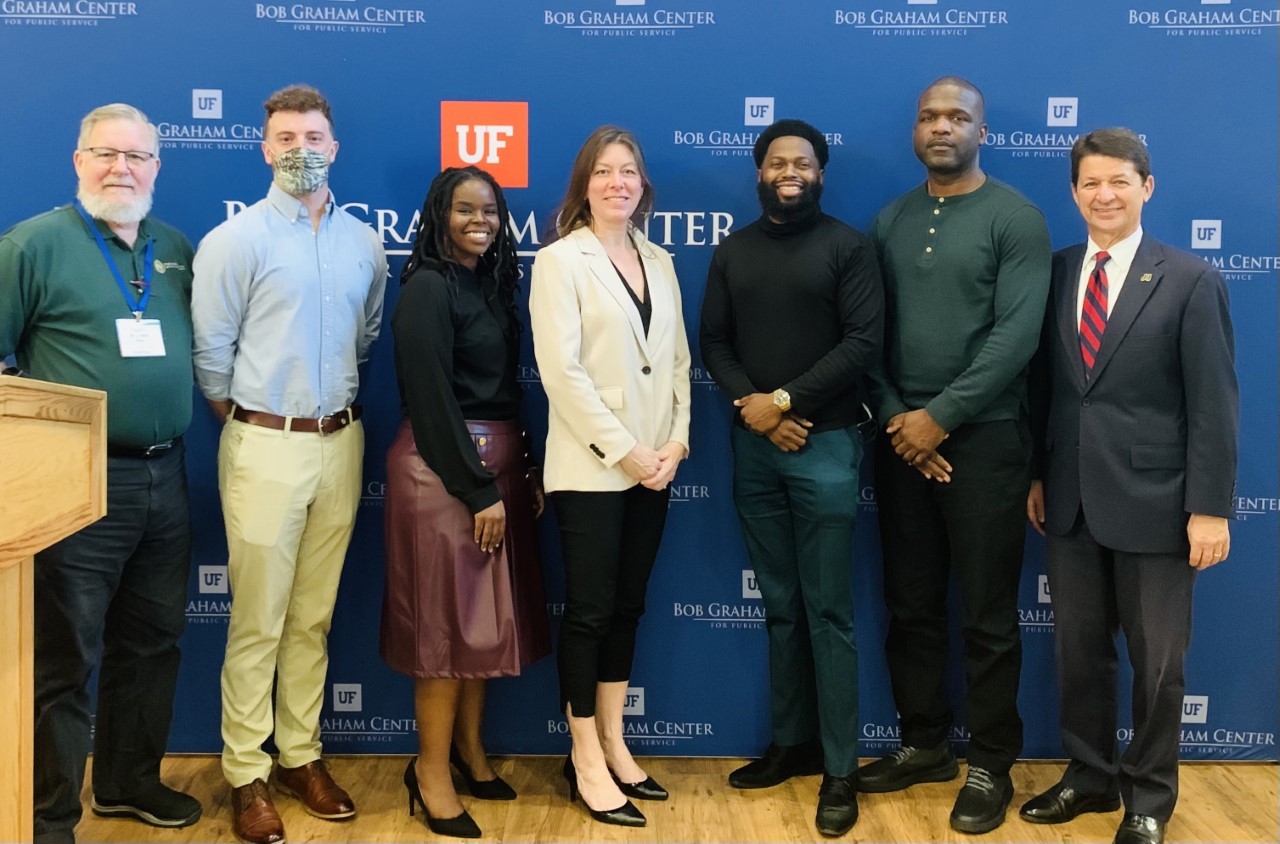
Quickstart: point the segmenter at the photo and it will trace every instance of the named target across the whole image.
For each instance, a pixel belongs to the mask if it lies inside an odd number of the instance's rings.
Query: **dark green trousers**
[[[735,460],[734,497],[747,547],[765,606],[770,656],[772,728],[773,742],[788,747],[820,737],[827,773],[840,777],[852,774],[858,763],[858,666],[853,624],[852,557],[862,443],[855,427],[812,434],[798,452],[783,453],[767,439],[735,426],[731,435]]]

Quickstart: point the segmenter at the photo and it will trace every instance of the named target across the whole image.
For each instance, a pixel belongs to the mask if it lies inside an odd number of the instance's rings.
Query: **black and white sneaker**
[[[158,782],[145,789],[139,794],[127,799],[111,800],[94,795],[91,802],[92,811],[97,815],[105,817],[131,817],[153,826],[171,828],[185,827],[196,823],[202,815],[202,808],[199,802],[189,795],[169,788]]]

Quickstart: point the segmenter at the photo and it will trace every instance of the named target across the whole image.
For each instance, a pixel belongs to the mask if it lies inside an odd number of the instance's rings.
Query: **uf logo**
[[[1209,701],[1208,696],[1192,695],[1184,695],[1183,705],[1182,723],[1207,723]]]
[[[222,119],[222,89],[192,89],[192,117],[196,119]]]
[[[1047,575],[1039,575],[1037,585],[1037,597],[1038,603],[1046,604],[1051,603],[1051,599]]]
[[[441,167],[481,166],[493,176],[502,187],[528,187],[528,104],[524,102],[457,102],[443,101],[441,105]]]
[[[1221,249],[1222,223],[1221,219],[1215,220],[1200,219],[1202,220],[1192,220],[1192,248],[1201,249]]]
[[[1049,97],[1048,101],[1047,114],[1047,125],[1073,127],[1078,125],[1078,97]]]
[[[746,97],[744,108],[744,125],[753,126],[768,126],[774,122],[774,97]]]
[[[333,711],[338,712],[360,712],[362,708],[362,684],[340,684],[334,683],[333,688]]]
[[[634,715],[643,716],[645,713],[645,694],[644,687],[628,687],[626,691],[626,696],[624,702],[624,715]]]
[[[768,126],[774,122],[774,97],[746,97],[744,109],[744,125],[751,126]]]
[[[201,565],[198,569],[198,589],[201,594],[227,594],[229,590],[228,586],[229,582],[227,566],[209,566]]]
[[[467,164],[478,164],[482,162],[489,164],[499,163],[499,151],[507,145],[506,138],[510,138],[514,133],[514,126],[495,126],[477,125],[469,127],[460,125],[456,127],[458,144],[457,149],[458,157]],[[474,134],[474,142],[468,142],[468,134]]]
[[[753,570],[747,569],[742,571],[742,597],[745,599],[761,599],[761,595],[756,577]]]

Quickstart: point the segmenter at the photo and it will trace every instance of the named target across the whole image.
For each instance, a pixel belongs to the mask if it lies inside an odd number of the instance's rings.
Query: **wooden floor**
[[[522,795],[514,802],[483,802],[463,795],[464,804],[490,840],[512,842],[809,842],[822,841],[813,824],[819,776],[795,779],[770,790],[740,791],[726,787],[725,777],[742,760],[643,758],[645,769],[673,793],[668,802],[638,802],[650,821],[646,829],[627,829],[595,823],[579,805],[568,804],[558,757],[510,757],[495,759],[495,768]],[[1061,763],[1019,763],[1012,772],[1016,794],[1005,825],[983,836],[964,836],[951,830],[946,820],[960,782],[922,785],[895,794],[860,795],[860,821],[843,840],[874,842],[1110,842],[1122,813],[1085,815],[1068,824],[1055,826],[1026,824],[1015,813],[1023,801],[1058,781]],[[1275,764],[1192,764],[1181,767],[1181,799],[1168,831],[1169,842],[1277,842],[1280,837],[1280,771]],[[410,819],[402,778],[406,757],[333,757],[327,757],[336,779],[350,792],[358,807],[357,818],[340,824],[309,817],[294,799],[274,794],[291,842],[398,842],[443,841],[426,828],[419,815]],[[217,756],[172,756],[165,761],[164,778],[169,785],[193,793],[204,805],[204,817],[194,826],[180,830],[160,830],[129,820],[97,818],[88,812],[76,831],[79,842],[232,842],[229,791],[221,775]]]

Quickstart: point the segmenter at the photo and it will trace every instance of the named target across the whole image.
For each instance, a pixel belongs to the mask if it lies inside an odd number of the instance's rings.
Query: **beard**
[[[132,198],[116,200],[109,199],[101,194],[90,193],[81,186],[77,192],[77,198],[91,217],[119,225],[133,225],[145,218],[151,209],[153,196],[150,192],[144,195],[137,195]]]
[[[779,198],[775,185],[760,179],[757,184],[757,195],[762,208],[767,217],[780,224],[788,224],[813,217],[820,213],[820,200],[822,192],[822,183],[815,181],[806,183],[801,193],[795,197],[784,200]]]

